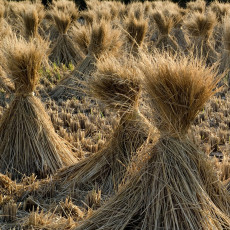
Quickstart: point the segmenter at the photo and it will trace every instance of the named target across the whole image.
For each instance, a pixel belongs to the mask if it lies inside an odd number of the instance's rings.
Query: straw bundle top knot
[[[219,78],[216,78],[217,72],[215,67],[205,67],[201,61],[187,57],[173,57],[166,54],[162,55],[158,54],[153,57],[144,56],[140,64],[143,76],[144,85],[148,92],[151,98],[154,111],[154,118],[157,126],[162,133],[165,133],[170,136],[183,137],[187,132],[191,123],[195,118],[198,112],[202,109],[204,104],[215,92],[214,90]]]
[[[90,90],[91,94],[103,102],[109,107],[113,109],[119,110],[123,112],[127,112],[133,108],[136,104],[139,96],[140,88],[138,77],[140,75],[139,71],[135,67],[134,62],[125,60],[118,61],[115,57],[109,57],[98,60],[97,67],[97,71],[94,76],[94,79],[90,81]]]
[[[209,38],[212,34],[215,24],[216,19],[214,15],[209,13],[207,14],[200,13],[196,12],[197,13],[193,13],[193,15],[185,22],[185,26],[187,30],[189,33],[190,34],[195,37],[201,37],[205,39],[209,39]]]
[[[89,54],[98,58],[102,53],[109,52],[113,55],[118,51],[122,44],[120,37],[120,31],[117,29],[112,29],[112,28],[111,24],[107,21],[102,20],[100,23],[94,23],[92,27],[92,29],[88,51]]]
[[[15,83],[15,88],[16,94],[31,95],[34,90],[39,79],[39,74],[38,72],[40,68],[43,59],[47,51],[48,44],[42,41],[33,41],[27,42],[23,40],[19,40],[15,39],[16,40],[11,40],[7,41],[4,47],[4,52],[6,60],[6,65],[7,71],[9,75]]]

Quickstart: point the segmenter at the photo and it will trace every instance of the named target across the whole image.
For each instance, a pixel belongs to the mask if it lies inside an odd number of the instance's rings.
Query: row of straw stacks
[[[61,0],[55,1],[45,11],[40,1],[19,3],[0,0],[0,45],[1,87],[5,95],[10,95],[10,103],[6,106],[0,119],[0,189],[0,208],[4,217],[0,222],[6,229],[13,226],[23,229],[70,229],[83,230],[107,229],[111,230],[134,229],[170,229],[174,230],[183,229],[230,229],[230,195],[228,177],[223,184],[216,165],[198,147],[191,136],[191,127],[198,115],[210,98],[224,89],[228,90],[229,73],[228,68],[230,31],[229,22],[230,5],[215,2],[208,6],[201,0],[187,3],[187,9],[181,9],[178,5],[168,1],[162,1],[140,3],[136,2],[127,5],[117,2],[91,0],[87,2],[88,9],[80,12],[72,1]],[[97,106],[101,111],[106,109],[117,115],[117,122],[102,148],[92,154],[82,153],[67,141],[57,134],[43,102],[65,100],[76,97],[80,105],[86,98],[90,98],[89,107]],[[40,79],[45,70],[52,68],[53,62],[57,67],[73,68],[72,72],[43,94],[39,94]]]

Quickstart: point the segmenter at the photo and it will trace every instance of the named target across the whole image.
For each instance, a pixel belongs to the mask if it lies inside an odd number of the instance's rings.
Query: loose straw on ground
[[[144,57],[140,64],[143,75],[144,86],[149,93],[152,100],[153,117],[161,135],[157,143],[146,149],[150,157],[146,162],[142,169],[131,177],[128,182],[121,187],[119,192],[75,229],[80,230],[110,229],[111,230],[135,229],[144,230],[148,229],[193,230],[201,229],[205,230],[214,229],[219,229],[221,230],[230,228],[230,196],[225,188],[218,179],[213,167],[206,158],[188,138],[187,133],[191,123],[195,118],[199,110],[203,108],[204,103],[214,94],[217,81],[216,78],[216,72],[211,68],[206,68],[201,62],[188,58],[182,58],[178,57],[174,58],[156,55],[153,57]]]
[[[61,138],[56,134],[51,121],[39,99],[34,96],[34,91],[39,80],[39,76],[38,72],[40,68],[42,60],[47,52],[47,44],[40,41],[32,41],[28,43],[23,40],[15,40],[6,41],[3,52],[6,59],[7,74],[12,78],[15,85],[15,92],[14,99],[11,103],[8,110],[4,114],[1,120],[0,127],[0,169],[2,173],[10,172],[13,178],[19,178],[24,175],[30,175],[34,172],[39,177],[44,177],[55,172],[62,167],[70,164],[76,162],[70,150]]]

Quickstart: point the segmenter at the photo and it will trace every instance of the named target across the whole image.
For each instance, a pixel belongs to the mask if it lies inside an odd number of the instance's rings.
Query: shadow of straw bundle
[[[61,81],[53,90],[50,95],[53,98],[60,98],[58,97],[70,98],[74,96],[79,97],[77,98],[84,96],[82,85],[84,85],[84,81],[91,76],[96,69],[95,65],[98,58],[103,54],[108,53],[112,55],[116,55],[119,53],[122,43],[120,39],[120,31],[116,29],[112,29],[112,25],[103,20],[99,23],[93,24],[90,35],[90,39],[88,47],[88,53],[84,60],[79,65],[74,72],[72,77],[69,77]]]
[[[185,28],[189,34],[193,41],[192,40],[192,44],[194,44],[193,50],[194,49],[193,54],[194,52],[195,57],[204,58],[206,59],[206,63],[209,64],[213,64],[217,59],[217,54],[211,42],[213,31],[215,25],[216,19],[214,15],[209,13],[205,14],[201,13],[193,13],[184,23]]]
[[[74,63],[72,64],[76,65],[83,60],[84,56],[84,55],[78,47],[74,44],[72,40],[68,34],[68,31],[73,21],[72,22],[71,14],[67,14],[67,13],[61,11],[56,9],[52,11],[52,17],[59,32],[58,38],[57,39],[54,43],[52,47],[51,55],[49,57],[52,62],[55,62],[59,64],[62,63],[66,65],[70,64],[68,63]]]
[[[180,230],[184,229],[193,230],[202,229],[206,230],[211,229],[229,229],[230,225],[229,213],[230,203],[230,197],[226,189],[218,180],[213,168],[205,158],[205,155],[199,151],[195,145],[191,143],[187,136],[187,130],[200,109],[202,109],[204,104],[215,92],[216,80],[216,71],[212,68],[205,68],[201,62],[192,59],[176,57],[176,58],[155,55],[155,57],[145,56],[140,63],[140,67],[143,73],[144,86],[149,93],[152,100],[152,106],[154,113],[154,119],[161,135],[157,143],[144,150],[148,152],[150,157],[141,170],[135,174],[125,185],[121,186],[120,191],[103,206],[93,213],[89,219],[85,220],[76,230],[83,230],[108,229],[112,230],[135,229],[143,230],[150,229],[161,229]],[[209,194],[211,188],[217,199],[215,202]],[[208,180],[210,184],[205,184]]]
[[[107,194],[114,192],[123,178],[129,164],[132,158],[136,153],[137,149],[144,143],[148,135],[149,128],[138,109],[138,103],[140,91],[140,87],[138,78],[139,74],[134,65],[134,62],[128,63],[125,59],[120,62],[113,57],[100,60],[97,64],[98,69],[93,78],[88,82],[89,88],[88,90],[94,98],[96,98],[103,102],[108,108],[119,112],[121,116],[121,119],[116,129],[112,135],[110,140],[102,150],[74,165],[59,171],[56,176],[58,180],[62,181],[64,189],[74,187],[92,189],[96,182],[102,190],[102,192]]]
[[[14,99],[10,105],[8,110],[3,115],[0,125],[0,153],[1,164],[0,169],[2,173],[8,172],[12,173],[13,178],[20,178],[23,174],[30,175],[35,172],[39,177],[45,177],[49,174],[56,172],[60,168],[75,162],[75,158],[72,156],[72,152],[66,146],[63,141],[55,132],[49,117],[46,113],[39,99],[34,96],[34,91],[39,79],[39,71],[41,63],[47,52],[47,48],[48,44],[40,41],[31,41],[27,43],[23,40],[15,40],[7,40],[4,45],[4,54],[6,58],[6,62],[7,72],[12,79],[15,85],[15,94]]]

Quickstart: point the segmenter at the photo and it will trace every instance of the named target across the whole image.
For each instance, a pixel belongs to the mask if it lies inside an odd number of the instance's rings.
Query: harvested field
[[[46,8],[40,0],[18,2],[14,1],[0,0],[0,230],[16,229],[21,230],[65,230],[69,229],[76,230],[191,230],[230,229],[230,3],[222,3],[215,1],[209,4],[202,0],[188,2],[186,9],[170,1],[133,2],[86,0],[87,9],[77,4],[81,1],[55,0]]]

